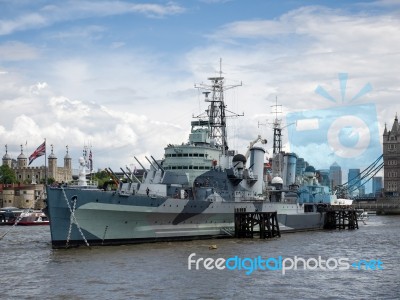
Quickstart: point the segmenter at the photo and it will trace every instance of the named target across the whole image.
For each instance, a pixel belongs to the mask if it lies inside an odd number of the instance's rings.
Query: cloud
[[[250,19],[227,23],[211,29],[190,48],[181,40],[185,47],[178,47],[169,52],[161,45],[142,47],[140,39],[135,41],[134,48],[128,40],[107,38],[115,30],[102,24],[102,19],[96,19],[95,25],[69,26],[43,31],[41,36],[66,42],[59,48],[49,43],[49,39],[39,40],[46,46],[34,46],[19,41],[5,43],[0,48],[1,69],[0,102],[1,119],[0,128],[0,141],[14,146],[14,158],[19,152],[18,145],[28,139],[31,146],[39,143],[45,136],[54,146],[59,158],[65,153],[65,144],[69,144],[71,157],[78,157],[84,144],[92,144],[96,166],[118,168],[133,160],[133,155],[143,158],[147,155],[162,158],[165,145],[172,143],[180,144],[187,141],[193,115],[200,115],[207,107],[200,92],[192,88],[195,83],[206,82],[207,78],[219,74],[219,60],[222,56],[222,73],[229,85],[243,82],[243,86],[228,91],[224,98],[230,110],[246,116],[228,120],[228,133],[231,138],[230,147],[244,154],[250,142],[260,134],[272,144],[272,120],[271,108],[277,97],[285,113],[303,110],[327,109],[333,104],[314,92],[319,84],[337,99],[341,99],[338,73],[345,72],[349,74],[346,96],[354,96],[368,81],[374,90],[359,99],[357,103],[375,102],[378,110],[378,120],[381,125],[387,122],[391,126],[395,110],[400,111],[397,103],[400,77],[397,71],[400,67],[400,22],[395,11],[357,12],[314,6],[294,9],[273,19]],[[97,16],[109,16],[131,13],[163,17],[183,13],[185,9],[175,4],[139,6],[126,2],[84,2],[59,3],[36,10],[46,21],[37,23],[36,28],[61,22]],[[323,151],[311,151],[305,146],[303,156],[316,166],[327,160]],[[35,135],[21,135],[22,126],[34,127]],[[79,48],[75,45],[91,36],[94,42]],[[283,130],[283,144],[287,144],[287,130]],[[9,34],[23,28],[15,25]],[[106,41],[100,45],[95,43],[100,37]]]
[[[33,94],[38,95],[41,91],[42,90],[46,88],[48,86],[46,82],[41,82],[43,83],[38,82],[37,84],[30,86],[30,92]]]
[[[0,35],[8,35],[18,31],[29,30],[36,28],[42,28],[57,23],[95,17],[100,17],[130,14],[141,14],[147,17],[158,18],[184,13],[185,9],[177,4],[172,2],[166,4],[134,3],[119,1],[59,1],[54,4],[50,4],[36,9],[36,12],[24,13],[21,7],[22,13],[16,16],[0,20]]]
[[[357,100],[357,103],[376,103],[378,110],[378,120],[381,124],[386,121],[391,122],[394,117],[384,107],[400,107],[395,103],[400,77],[396,70],[400,65],[400,21],[396,11],[350,13],[349,11],[318,6],[312,6],[292,10],[273,20],[246,20],[225,24],[212,33],[207,35],[212,46],[200,47],[192,50],[189,55],[192,64],[198,66],[201,61],[210,61],[210,57],[223,57],[223,69],[226,76],[240,76],[244,83],[240,93],[244,96],[242,101],[248,103],[245,112],[246,118],[261,116],[263,111],[268,114],[276,96],[287,112],[328,108],[333,104],[314,92],[317,85],[323,85],[336,99],[341,99],[338,73],[345,72],[349,74],[346,95],[352,98],[365,84],[370,83],[373,88],[371,92]],[[326,151],[305,151],[299,155],[324,166]],[[246,134],[237,135],[243,142],[237,143],[243,145],[257,133],[256,129],[253,133],[243,130]],[[259,119],[262,123],[270,123],[273,117],[269,113],[269,120]],[[271,137],[271,128],[265,127],[264,131]],[[284,129],[284,142],[288,138]]]
[[[0,35],[6,35],[16,31],[26,30],[26,29],[42,27],[48,25],[49,23],[46,17],[41,15],[37,13],[32,13],[28,14],[25,14],[14,19],[8,20],[0,20]]]

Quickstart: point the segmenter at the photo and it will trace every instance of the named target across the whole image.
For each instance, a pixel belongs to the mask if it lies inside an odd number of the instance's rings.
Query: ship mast
[[[278,119],[278,114],[282,114],[282,105],[278,105],[277,102],[277,97],[275,105],[271,106],[273,114],[274,112],[275,114],[275,118],[273,124],[274,135],[273,136],[273,154],[281,153],[282,149],[282,136],[281,132],[282,130],[281,125],[282,119]]]
[[[243,114],[240,115],[227,110],[224,101],[224,93],[226,90],[234,88],[242,85],[242,83],[235,85],[225,85],[224,77],[222,77],[222,60],[220,60],[220,67],[219,76],[207,78],[212,83],[208,84],[203,84],[195,85],[195,87],[204,90],[203,94],[205,95],[205,101],[210,103],[206,112],[208,119],[208,124],[210,128],[210,138],[215,140],[215,142],[221,146],[224,155],[229,148],[227,140],[226,121],[226,117],[232,117],[243,116]],[[226,116],[226,112],[232,113],[230,115]],[[201,118],[201,115],[196,117],[197,118]],[[211,94],[211,97],[208,95]]]

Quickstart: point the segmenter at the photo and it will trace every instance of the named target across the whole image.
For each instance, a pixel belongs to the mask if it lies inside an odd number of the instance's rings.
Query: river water
[[[360,229],[351,231],[325,231],[285,234],[280,238],[271,240],[247,239],[226,239],[100,247],[52,250],[50,243],[49,226],[16,227],[0,241],[0,299],[7,299],[230,299],[400,299],[400,274],[398,267],[400,260],[400,216],[370,216],[367,225],[360,225]],[[304,258],[308,269],[300,262],[297,269],[285,270],[285,275],[279,268],[279,259],[286,260],[285,266],[290,268],[290,260]],[[252,263],[246,258],[260,258],[269,261],[248,275]],[[208,258],[208,266],[199,260],[197,271],[195,261],[189,270],[188,258],[193,253],[192,260]],[[230,261],[225,269],[215,263],[218,258]],[[361,264],[341,269],[344,260],[351,264],[364,260]],[[1,226],[0,236],[10,227]],[[242,265],[238,262],[239,258],[248,261]],[[326,259],[330,269],[326,268]]]

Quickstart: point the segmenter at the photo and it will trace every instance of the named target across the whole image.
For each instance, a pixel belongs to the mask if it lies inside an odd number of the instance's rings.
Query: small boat
[[[19,209],[15,207],[5,207],[0,210],[0,225],[13,225],[16,221],[18,217],[23,211],[22,209]]]
[[[49,220],[47,216],[40,210],[29,210],[31,211],[21,213],[20,217],[18,218],[20,219],[17,225],[27,226],[40,225],[49,225]]]

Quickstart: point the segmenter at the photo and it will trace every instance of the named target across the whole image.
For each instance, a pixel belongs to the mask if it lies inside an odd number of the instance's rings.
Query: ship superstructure
[[[191,121],[191,132],[187,143],[179,145],[175,145],[169,144],[165,149],[165,155],[164,159],[161,163],[163,170],[168,170],[187,175],[189,184],[193,184],[196,177],[218,165],[220,167],[224,169],[229,167],[236,152],[229,149],[227,138],[227,127],[226,121],[227,117],[226,105],[224,101],[224,92],[229,89],[239,86],[235,85],[225,86],[223,76],[207,78],[211,84],[202,84],[195,87],[202,89],[205,97],[204,101],[209,104],[204,114],[194,117],[198,120]],[[229,116],[240,116],[238,113]]]

